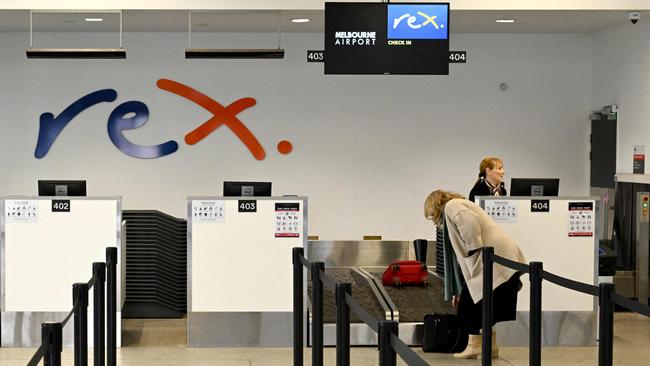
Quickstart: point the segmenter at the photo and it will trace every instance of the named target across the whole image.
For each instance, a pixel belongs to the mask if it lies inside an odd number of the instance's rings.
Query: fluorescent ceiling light
[[[296,23],[305,23],[310,21],[310,19],[308,18],[295,18],[291,19],[291,22]]]
[[[496,19],[496,23],[513,23],[516,21],[513,19]]]
[[[89,17],[85,18],[85,21],[88,22],[101,22],[105,19],[97,17],[96,17]]]

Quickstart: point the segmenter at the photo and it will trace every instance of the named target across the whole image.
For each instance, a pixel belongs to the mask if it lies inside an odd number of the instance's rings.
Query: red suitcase
[[[419,261],[405,260],[401,261],[392,262],[385,271],[382,277],[382,282],[384,286],[392,286],[399,287],[397,286],[415,285],[426,286],[429,284],[427,268],[425,264]]]

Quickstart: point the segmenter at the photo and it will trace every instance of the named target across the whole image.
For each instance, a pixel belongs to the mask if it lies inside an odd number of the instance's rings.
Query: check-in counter
[[[598,269],[597,242],[600,235],[597,217],[600,211],[599,200],[594,197],[489,197],[479,197],[480,205],[520,246],[527,260],[543,262],[545,271],[573,280],[592,285],[598,285]],[[543,295],[542,340],[544,345],[595,345],[597,332],[596,323],[597,301],[595,297],[570,290],[544,280],[542,291]],[[528,340],[529,308],[529,275],[524,275],[521,280],[524,286],[518,297],[518,312],[517,321],[497,324],[497,334],[501,344],[518,345],[526,345]]]
[[[121,252],[121,198],[113,197],[0,197],[0,214],[1,302],[0,306],[2,327],[1,340],[2,347],[33,347],[41,344],[41,322],[63,321],[73,307],[72,298],[72,284],[79,282],[87,282],[92,276],[92,262],[106,262],[106,247],[117,246],[119,259]],[[73,328],[71,324],[64,328],[64,346],[71,346],[73,342]],[[120,327],[122,296],[118,290],[117,345],[120,345]],[[122,260],[117,261],[117,287],[121,288],[121,275]],[[88,319],[92,319],[92,300],[88,310]],[[89,321],[89,334],[92,334],[92,321]],[[87,340],[92,347],[92,336]],[[93,296],[90,289],[89,298]]]
[[[307,239],[307,197],[188,197],[188,277],[187,342],[190,347],[247,346],[291,346],[293,338],[292,315],[293,306],[292,247],[305,247]]]

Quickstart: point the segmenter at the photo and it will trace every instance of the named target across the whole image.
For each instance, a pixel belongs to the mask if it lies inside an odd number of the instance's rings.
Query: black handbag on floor
[[[466,347],[468,342],[468,334],[461,330],[460,323],[456,315],[452,314],[427,314],[424,318],[422,345],[422,351],[427,352],[452,353],[462,352]]]

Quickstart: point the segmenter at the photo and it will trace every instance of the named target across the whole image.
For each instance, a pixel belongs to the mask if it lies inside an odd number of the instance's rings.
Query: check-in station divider
[[[293,248],[292,258],[293,268],[293,288],[294,366],[302,366],[304,362],[304,269],[309,270],[312,281],[312,320],[311,327],[312,365],[323,366],[323,292],[324,286],[334,290],[336,299],[336,365],[341,366],[350,366],[350,311],[354,312],[368,327],[378,334],[379,366],[393,366],[397,364],[397,354],[409,365],[430,365],[398,337],[398,322],[391,320],[377,320],[351,297],[351,283],[338,283],[325,273],[325,266],[323,262],[310,262],[304,256],[304,248]],[[492,366],[492,360],[493,290],[493,267],[495,263],[528,274],[531,288],[530,295],[529,362],[530,366],[541,366],[542,324],[542,282],[546,280],[564,288],[598,297],[599,301],[598,366],[613,366],[613,325],[614,305],[616,304],[636,313],[650,317],[650,307],[616,293],[614,283],[605,283],[595,286],[575,281],[544,271],[542,262],[518,263],[496,255],[493,247],[486,247],[482,249],[483,271],[483,306],[482,366]]]
[[[116,247],[107,247],[106,252],[106,261],[92,263],[92,276],[88,282],[74,283],[72,288],[73,307],[62,322],[48,322],[42,323],[42,343],[28,363],[27,366],[37,366],[42,359],[45,366],[60,366],[63,341],[63,329],[68,323],[73,317],[74,339],[74,366],[86,366],[88,362],[88,320],[89,290],[93,288],[93,327],[94,355],[93,360],[94,366],[116,366],[117,306],[116,272],[118,253]]]

